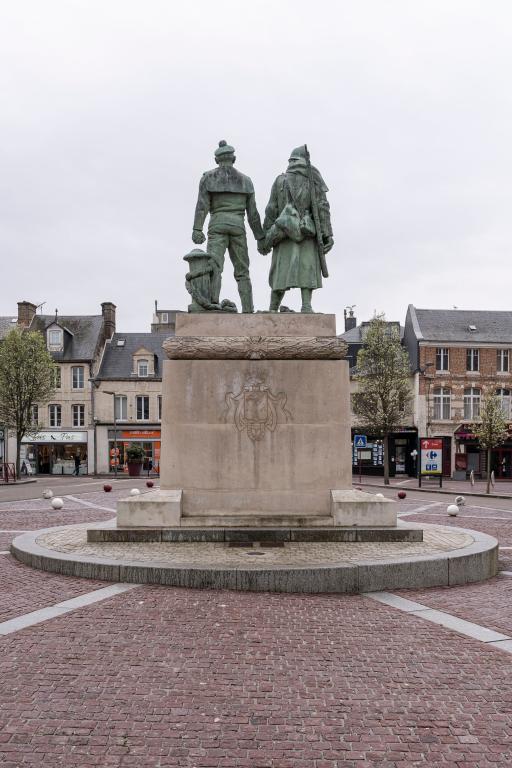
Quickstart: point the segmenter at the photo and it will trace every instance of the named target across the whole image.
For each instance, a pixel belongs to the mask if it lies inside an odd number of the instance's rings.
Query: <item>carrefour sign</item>
[[[438,438],[422,438],[420,441],[420,451],[421,457],[420,470],[422,475],[442,475],[442,469],[443,440]]]

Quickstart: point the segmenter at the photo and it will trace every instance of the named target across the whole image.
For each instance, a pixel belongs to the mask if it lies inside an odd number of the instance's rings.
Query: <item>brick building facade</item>
[[[423,310],[410,305],[407,312],[404,333],[404,342],[408,350],[415,379],[415,416],[420,436],[443,438],[443,475],[464,478],[472,469],[477,476],[485,476],[487,472],[485,452],[481,450],[471,426],[480,419],[480,405],[485,395],[492,392],[499,395],[505,415],[512,421],[511,403],[512,381],[512,312],[451,310]],[[492,453],[492,468],[497,479],[510,479],[512,475],[512,439]]]

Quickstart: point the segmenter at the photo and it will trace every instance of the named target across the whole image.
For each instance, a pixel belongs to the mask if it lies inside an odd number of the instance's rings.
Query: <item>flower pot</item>
[[[128,469],[128,473],[130,477],[135,477],[140,476],[142,467],[142,461],[128,461],[127,463]]]

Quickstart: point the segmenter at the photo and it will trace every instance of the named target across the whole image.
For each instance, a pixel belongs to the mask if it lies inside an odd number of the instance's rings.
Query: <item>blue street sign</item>
[[[357,448],[366,448],[367,446],[367,436],[365,435],[354,435],[354,447]]]

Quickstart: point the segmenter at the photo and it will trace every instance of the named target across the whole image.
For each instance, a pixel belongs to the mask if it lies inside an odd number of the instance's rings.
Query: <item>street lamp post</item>
[[[115,400],[116,396],[115,392],[103,390],[105,394],[113,396],[113,409],[114,431],[114,475],[117,480],[117,457],[118,453],[117,440],[117,428],[116,407]]]
[[[413,471],[414,477],[417,477],[417,460],[418,452],[416,448],[414,448],[411,452],[411,456],[413,460]]]

